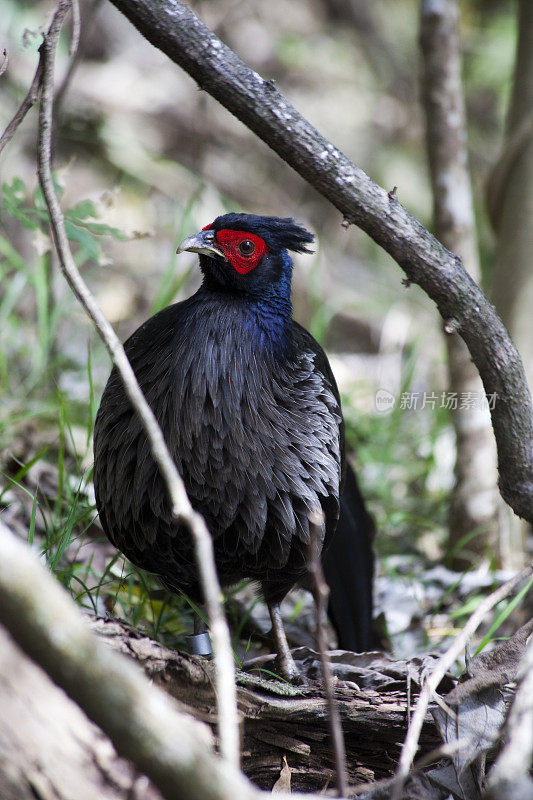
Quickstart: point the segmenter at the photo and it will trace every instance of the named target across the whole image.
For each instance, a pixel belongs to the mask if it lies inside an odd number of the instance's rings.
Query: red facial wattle
[[[255,234],[249,232],[224,229],[216,232],[215,237],[218,246],[223,253],[226,260],[239,274],[246,274],[255,268],[269,249],[263,239]],[[208,230],[211,226],[207,226],[203,230]]]

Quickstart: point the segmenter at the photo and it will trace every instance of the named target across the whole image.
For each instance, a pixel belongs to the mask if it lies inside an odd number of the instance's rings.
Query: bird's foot
[[[278,654],[275,659],[274,664],[274,671],[284,680],[295,686],[301,686],[306,685],[307,682],[305,678],[298,669],[290,652],[281,654]]]
[[[279,604],[268,604],[268,607],[272,623],[272,633],[274,640],[277,654],[274,663],[275,671],[285,680],[294,685],[304,685],[306,681],[297,668],[289,648],[280,612]]]

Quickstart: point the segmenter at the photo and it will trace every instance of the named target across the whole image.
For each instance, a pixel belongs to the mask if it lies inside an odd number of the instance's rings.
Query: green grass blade
[[[533,575],[518,594],[507,603],[504,608],[498,615],[483,638],[475,653],[475,655],[481,652],[484,648],[491,640],[496,631],[509,616],[529,591],[529,590],[533,585]]]

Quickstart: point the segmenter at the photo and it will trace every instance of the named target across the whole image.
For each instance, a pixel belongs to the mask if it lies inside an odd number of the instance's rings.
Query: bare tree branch
[[[2,77],[7,70],[9,63],[9,56],[8,52],[6,48],[4,48],[2,52],[2,62],[0,65],[0,77]]]
[[[36,71],[29,90],[14,116],[5,129],[0,138],[0,154],[12,138],[17,129],[22,122],[28,112],[38,99],[42,74],[42,53],[41,53]],[[4,65],[7,69],[7,59]]]
[[[119,756],[108,737],[90,720],[77,703],[62,690],[43,669],[21,650],[0,623],[0,702],[2,710],[0,717],[0,797],[4,800],[163,800],[162,796],[145,774],[140,774],[134,764]]]
[[[96,20],[99,9],[102,4],[103,0],[92,0],[91,4],[84,8],[84,17],[82,22],[81,16],[79,20],[78,44],[73,56],[70,60],[66,71],[61,83],[55,92],[54,99],[55,124],[57,127],[58,121],[61,117],[62,106],[77,69],[84,55],[84,41],[86,41],[93,26]]]
[[[79,0],[71,0],[72,20],[72,35],[69,47],[69,56],[73,57],[77,52],[80,38],[81,22]]]
[[[39,179],[50,216],[52,231],[62,271],[76,296],[94,323],[121,375],[129,399],[139,416],[151,445],[152,453],[168,490],[174,515],[178,521],[186,525],[194,539],[199,576],[206,603],[217,669],[217,699],[219,714],[220,745],[223,756],[236,767],[239,762],[239,738],[233,658],[229,633],[221,605],[222,593],[215,568],[212,541],[203,518],[192,507],[155,417],[141,391],[123,348],[112,327],[103,314],[76,267],[65,230],[64,219],[54,188],[51,171],[52,128],[53,118],[53,77],[56,46],[63,20],[70,7],[70,0],[60,0],[52,22],[42,44],[42,63],[43,67],[39,124]]]
[[[321,513],[310,517],[311,539],[310,543],[311,557],[310,567],[316,611],[316,638],[319,652],[322,671],[322,677],[328,710],[328,718],[334,753],[337,777],[337,785],[339,797],[347,796],[348,790],[348,784],[346,766],[346,752],[341,720],[339,712],[335,703],[332,672],[327,652],[327,644],[325,624],[326,609],[329,596],[329,589],[324,576],[319,552],[320,530],[324,523],[324,517]]]
[[[443,744],[431,750],[413,764],[411,772],[414,773],[421,771],[427,766],[433,764],[442,758],[451,758],[456,753],[464,747],[467,740],[459,738],[456,742]],[[398,779],[396,775],[391,777],[371,782],[359,784],[351,790],[356,797],[361,794],[374,791],[377,795],[377,790],[389,788],[393,789]]]
[[[443,318],[465,341],[482,378],[486,393],[497,397],[492,418],[498,449],[500,473],[500,489],[504,498],[519,515],[533,522],[533,418],[531,400],[521,360],[496,312],[481,290],[463,268],[460,259],[445,248],[391,196],[322,136],[274,87],[246,65],[203,24],[187,7],[176,0],[112,0],[148,40],[189,73],[197,83],[243,122],[340,211],[349,223],[358,225],[392,256],[406,273],[408,280],[421,286],[436,304]]]
[[[413,714],[408,732],[402,748],[396,775],[396,783],[390,800],[399,800],[403,784],[408,775],[416,753],[422,727],[429,704],[439,684],[446,673],[453,665],[464,649],[467,643],[487,614],[493,607],[512,593],[519,585],[533,574],[533,561],[530,565],[485,598],[481,602],[464,627],[435,665],[431,673],[423,685]]]
[[[531,333],[531,309],[533,305],[533,271],[531,267],[531,254],[533,250],[533,228],[531,221],[533,214],[533,4],[528,0],[519,0],[515,3],[516,13],[516,48],[512,89],[507,115],[506,134],[500,159],[494,168],[486,193],[487,203],[495,234],[495,256],[491,279],[491,297],[501,318],[520,350],[529,384],[533,388],[533,337]],[[524,550],[529,528],[513,521],[509,531],[509,548],[519,552]]]

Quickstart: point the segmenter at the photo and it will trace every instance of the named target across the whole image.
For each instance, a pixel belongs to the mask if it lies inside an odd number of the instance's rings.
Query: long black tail
[[[373,648],[372,617],[373,604],[372,597],[374,558],[372,544],[375,529],[373,520],[367,511],[353,470],[348,463],[343,493],[341,497],[340,516],[337,529],[324,557],[324,572],[330,591],[328,614],[337,634],[340,648],[358,652],[369,650]]]

